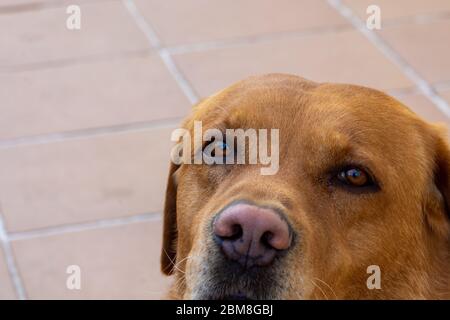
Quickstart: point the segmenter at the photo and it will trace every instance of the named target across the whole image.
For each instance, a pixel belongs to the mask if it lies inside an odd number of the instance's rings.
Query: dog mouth
[[[231,295],[225,296],[216,300],[226,300],[224,301],[231,300],[237,300],[241,301],[252,300],[256,300],[246,296],[248,295],[238,293],[238,294]]]
[[[214,254],[210,253],[203,262],[204,266],[199,275],[195,277],[197,280],[193,286],[193,299],[206,300],[239,300],[243,301],[254,300],[265,300],[276,299],[285,286],[286,283],[278,263],[278,257],[270,266],[264,267],[254,266],[250,268],[245,268],[240,264],[235,261],[228,260],[219,253]]]
[[[208,286],[200,286],[198,292],[196,289],[195,299],[206,300],[231,300],[242,301],[267,299],[272,296],[275,290],[274,283],[267,281],[261,281],[261,279],[250,279],[241,275],[238,281],[232,277],[219,282],[215,281],[210,282]]]
[[[255,298],[250,295],[250,293],[246,292],[235,292],[237,293],[233,293],[225,294],[221,296],[211,297],[207,300],[214,300],[233,301],[243,301],[256,300]]]
[[[205,300],[221,300],[228,301],[232,300],[237,301],[262,300],[272,299],[275,291],[271,284],[267,283],[263,286],[262,284],[256,285],[255,286],[253,282],[242,285],[242,283],[236,284],[235,282],[231,282],[226,284],[222,283],[216,283],[206,287],[201,288],[200,290],[196,292],[194,299]]]

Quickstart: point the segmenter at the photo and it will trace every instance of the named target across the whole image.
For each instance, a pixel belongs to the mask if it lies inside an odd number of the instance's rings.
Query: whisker
[[[314,279],[319,281],[327,286],[331,291],[337,300],[337,296],[334,290],[328,283],[323,280],[322,280],[319,278],[314,278]]]
[[[178,268],[177,264],[168,254],[164,248],[163,250],[165,254],[168,258],[175,269],[180,272],[184,274],[186,273],[182,270]]]
[[[327,296],[321,287],[314,282],[314,280],[310,279],[311,283],[317,288],[321,291],[322,295],[324,296],[326,300],[329,300]]]

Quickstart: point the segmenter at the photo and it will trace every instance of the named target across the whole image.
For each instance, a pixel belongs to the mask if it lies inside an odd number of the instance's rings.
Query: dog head
[[[173,298],[203,299],[422,298],[448,295],[449,279],[446,273],[449,267],[450,206],[450,153],[442,130],[425,122],[396,100],[376,90],[344,84],[319,84],[294,76],[274,74],[244,80],[197,104],[183,126],[193,136],[197,120],[202,122],[203,132],[213,128],[223,133],[223,138],[205,139],[200,145],[188,140],[192,155],[182,155],[186,162],[171,165],[165,203],[162,266],[163,273],[175,274],[176,280],[171,292]],[[279,162],[274,174],[262,174],[268,162],[217,164],[194,163],[188,160],[208,150],[220,157],[236,156],[236,147],[226,135],[226,129],[268,129],[267,150],[276,151]],[[373,289],[369,284],[372,271],[381,277],[381,285]],[[248,161],[251,157],[248,138],[244,143],[244,158]],[[271,129],[277,130],[279,136],[268,134]]]

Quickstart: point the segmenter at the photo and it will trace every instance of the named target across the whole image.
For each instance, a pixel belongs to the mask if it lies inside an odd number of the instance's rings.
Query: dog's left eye
[[[347,185],[355,187],[361,187],[368,186],[373,184],[373,181],[370,175],[364,170],[360,168],[356,167],[350,167],[343,170],[338,173],[337,178],[340,182],[344,183]]]

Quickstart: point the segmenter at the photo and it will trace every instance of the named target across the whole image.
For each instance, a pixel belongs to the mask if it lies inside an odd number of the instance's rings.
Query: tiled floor
[[[236,1],[182,0],[1,0],[0,8],[0,299],[21,298],[134,298],[153,299],[162,297],[170,280],[160,275],[158,262],[161,233],[161,212],[170,145],[169,134],[194,102],[235,81],[252,74],[271,72],[295,73],[314,80],[357,83],[388,91],[430,121],[450,123],[450,0],[242,0]],[[366,9],[369,4],[379,4],[382,15],[382,29],[377,32],[365,29]],[[82,12],[82,30],[71,31],[66,28],[66,7],[70,4],[79,4]],[[69,290],[66,285],[69,265],[78,265],[81,269],[81,290]]]

